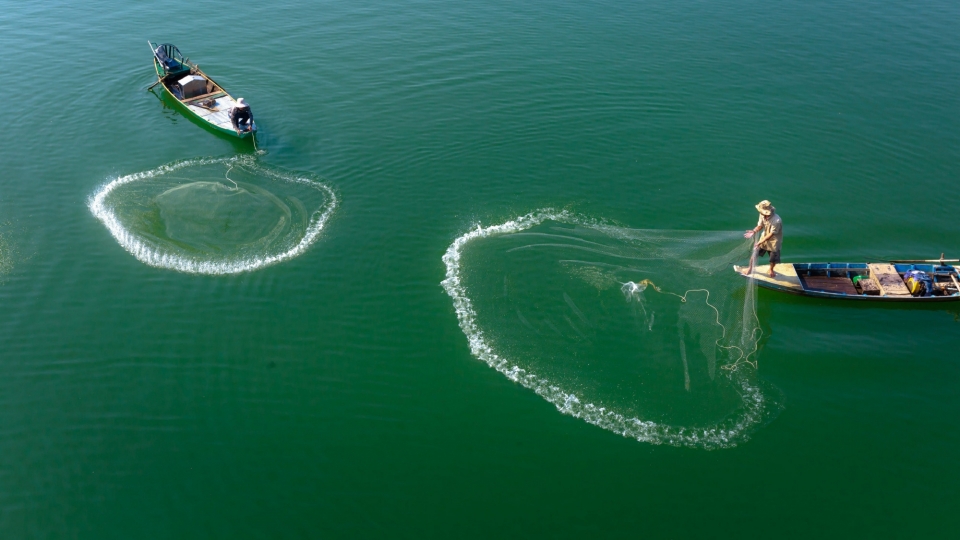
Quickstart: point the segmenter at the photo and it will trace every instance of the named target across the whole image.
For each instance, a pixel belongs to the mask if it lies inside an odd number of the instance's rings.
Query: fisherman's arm
[[[774,220],[771,224],[769,229],[761,238],[756,241],[756,244],[761,244],[774,237],[780,232],[782,225]]]
[[[781,231],[782,225],[778,220],[772,220],[769,229],[764,236],[755,243],[761,244],[774,237],[778,235]]]

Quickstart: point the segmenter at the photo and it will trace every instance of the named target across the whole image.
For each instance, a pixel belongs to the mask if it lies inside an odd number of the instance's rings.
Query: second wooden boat
[[[814,297],[866,301],[893,302],[939,302],[960,300],[960,276],[956,267],[939,261],[922,262],[895,262],[880,263],[780,263],[775,266],[776,272],[774,277],[769,276],[769,264],[755,267],[753,276],[758,286],[773,290]],[[734,266],[734,270],[743,274],[744,268]]]
[[[153,53],[153,62],[158,79],[157,83],[177,102],[186,113],[219,132],[241,138],[254,137],[258,127],[251,116],[249,122],[236,127],[231,118],[230,113],[237,105],[237,101],[226,91],[196,65],[183,56],[173,44],[162,44],[156,45],[148,41]]]

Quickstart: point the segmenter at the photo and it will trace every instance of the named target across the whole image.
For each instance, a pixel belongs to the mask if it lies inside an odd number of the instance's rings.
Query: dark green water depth
[[[442,282],[447,274],[442,257],[454,240],[479,225],[497,225],[548,206],[628,228],[737,231],[756,223],[755,202],[770,198],[783,216],[785,261],[851,261],[960,255],[960,34],[957,2],[786,1],[302,2],[248,4],[160,0],[148,2],[0,2],[0,262],[0,538],[419,538],[944,537],[955,531],[960,487],[960,369],[958,308],[895,309],[815,301],[759,291],[756,308],[765,334],[752,380],[776,392],[780,411],[730,447],[711,450],[635,441],[573,417],[474,358]],[[202,129],[145,86],[154,81],[146,40],[174,43],[228,90],[250,102],[261,128],[257,166],[324,184],[333,195],[260,183],[248,172],[228,172],[260,212],[255,223],[237,209],[196,224],[242,225],[278,254],[296,243],[310,227],[309,214],[336,199],[336,207],[311,245],[276,264],[228,275],[203,275],[144,263],[125,249],[89,208],[98,189],[118,178],[186,160],[253,155],[253,147]],[[215,256],[243,257],[160,222],[168,215],[190,218],[171,196],[148,208],[136,202],[157,184],[130,185],[128,223],[172,249],[209,249]],[[636,409],[641,384],[684,384],[668,377],[597,391]],[[223,170],[178,174],[216,193]]]

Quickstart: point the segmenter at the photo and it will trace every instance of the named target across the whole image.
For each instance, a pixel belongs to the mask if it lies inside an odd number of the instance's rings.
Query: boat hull
[[[159,85],[163,88],[165,95],[175,102],[180,110],[193,120],[217,132],[239,139],[254,138],[257,131],[256,121],[251,121],[251,130],[239,132],[234,128],[229,115],[238,102],[223,88],[201,70],[197,65],[182,58],[176,48],[169,45],[163,45],[159,48],[150,43],[151,48],[156,52],[153,62]],[[200,91],[201,95],[194,95],[188,98],[178,96],[173,87],[182,94],[186,93],[177,82],[178,78],[190,75],[201,77],[201,83],[207,84],[205,94],[201,84]],[[165,67],[157,56],[163,47],[169,47],[168,51],[175,52],[176,58],[171,60],[168,56],[163,59],[169,64]],[[196,85],[196,78],[188,84]],[[195,86],[191,89],[196,90]]]
[[[960,301],[960,293],[947,294],[931,296],[917,296],[898,294],[865,294],[856,292],[852,281],[845,283],[854,275],[869,275],[868,265],[864,263],[780,263],[775,266],[776,271],[774,277],[769,276],[769,265],[757,266],[750,277],[742,273],[743,269],[737,266],[733,268],[746,278],[753,278],[758,286],[768,289],[808,297],[865,302],[894,303],[922,303],[955,302]],[[898,264],[894,266],[899,273],[914,269],[930,272],[942,278],[951,275],[956,279],[957,271],[951,266],[927,265]],[[845,292],[838,290],[823,290],[810,283],[811,273],[824,274],[829,280],[831,275],[838,281],[842,281]],[[945,279],[942,283],[948,283]]]

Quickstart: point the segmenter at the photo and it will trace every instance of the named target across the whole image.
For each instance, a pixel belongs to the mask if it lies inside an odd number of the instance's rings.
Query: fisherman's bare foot
[[[775,278],[776,276],[775,272],[771,272],[767,275],[771,278]]]

